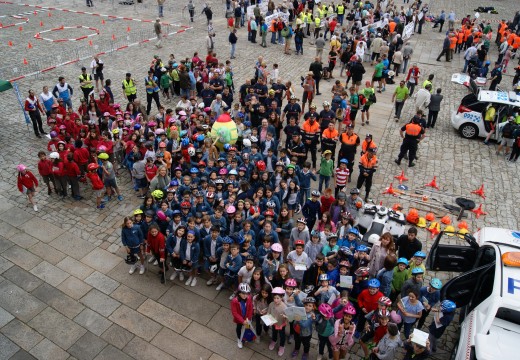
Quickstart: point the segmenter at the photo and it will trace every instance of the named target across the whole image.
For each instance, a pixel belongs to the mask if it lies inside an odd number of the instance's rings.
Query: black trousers
[[[399,155],[398,156],[398,161],[401,161],[404,156],[408,153],[408,156],[409,164],[412,164],[413,160],[415,160],[416,156],[417,148],[417,142],[414,138],[410,140],[404,139],[401,146]]]
[[[312,164],[312,165],[314,169],[316,168],[317,158],[317,146],[314,142],[311,144],[305,144],[305,150],[306,158],[307,158],[309,150],[311,152]]]
[[[371,189],[373,177],[373,173],[371,173],[367,176],[364,176],[363,173],[360,173],[357,182],[356,186],[359,190],[365,183],[365,187],[366,197],[368,197],[368,195]]]
[[[136,94],[131,94],[133,95],[128,95],[127,98],[128,102],[130,103],[134,101],[137,97]]]
[[[256,40],[257,30],[251,30],[251,41],[252,43],[256,43]]]
[[[294,350],[298,352],[300,348],[303,343],[304,353],[308,354],[310,349],[310,345],[311,337],[313,336],[300,336],[299,334],[295,334],[294,336],[295,342],[295,346]]]
[[[41,134],[39,133],[44,133],[43,127],[42,120],[40,113],[37,109],[33,111],[29,111],[29,116],[31,120],[33,127],[34,132],[37,137]]]
[[[450,51],[449,47],[448,49],[443,48],[442,51],[437,58],[437,61],[440,61],[440,59],[444,54],[446,58],[446,61],[449,61],[450,59]]]
[[[438,111],[431,111],[431,109],[428,113],[427,127],[429,127],[434,128],[438,115]]]
[[[152,93],[147,93],[147,115],[150,115],[151,108],[152,104],[152,100],[154,100],[157,106],[158,111],[161,105],[160,103],[159,92],[154,92]]]
[[[89,94],[95,89],[91,88],[84,88],[80,87],[87,102],[88,104],[89,98]]]

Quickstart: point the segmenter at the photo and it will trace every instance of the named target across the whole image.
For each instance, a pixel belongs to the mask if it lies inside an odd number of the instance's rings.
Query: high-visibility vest
[[[86,73],[87,74],[82,74],[79,76],[79,80],[82,81],[91,81],[91,77],[90,74]],[[91,83],[88,84],[79,86],[82,88],[93,88],[93,84]]]
[[[316,28],[319,28],[321,23],[321,21],[319,17],[316,17],[315,20],[315,24]]]
[[[422,128],[420,125],[411,123],[406,125],[406,131],[405,129],[406,134],[410,136],[415,137],[419,136],[422,130]]]
[[[345,8],[344,7],[341,3],[339,6],[338,4],[337,10],[337,14],[339,15],[343,15],[344,13]]]
[[[343,144],[350,145],[356,145],[358,142],[359,137],[355,134],[353,133],[350,137],[347,133],[343,133],[341,136],[341,141]]]
[[[135,95],[137,91],[136,88],[135,84],[133,80],[127,81],[125,78],[122,82],[123,88],[124,86],[124,91],[126,96],[133,95]]]

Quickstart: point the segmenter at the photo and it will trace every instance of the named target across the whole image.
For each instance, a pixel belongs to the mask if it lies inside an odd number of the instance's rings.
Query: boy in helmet
[[[423,262],[424,261],[426,257],[426,253],[422,251],[417,251],[412,258],[409,263],[409,267],[408,271],[410,276],[412,273],[413,269],[418,268],[420,268],[424,273],[426,269],[425,266]]]
[[[354,220],[357,218],[359,209],[363,207],[364,203],[362,199],[359,197],[360,190],[356,188],[352,188],[350,191],[350,195],[347,199],[346,203],[347,207],[347,210],[351,215]]]
[[[416,268],[412,270],[411,274],[411,278],[408,279],[403,285],[401,289],[401,298],[407,296],[410,291],[413,290],[418,293],[420,293],[420,290],[423,284],[423,280],[424,270],[420,268]]]
[[[358,306],[361,311],[356,330],[356,334],[362,333],[365,330],[370,330],[365,326],[367,321],[366,315],[376,310],[378,310],[380,305],[378,300],[384,295],[379,291],[380,284],[379,280],[375,279],[368,280],[368,288],[361,291],[357,298]]]
[[[290,275],[300,283],[302,282],[304,273],[311,264],[309,259],[307,255],[304,251],[304,240],[299,239],[294,242],[294,246],[295,250],[291,251],[287,256],[287,262],[289,266]]]
[[[442,335],[453,319],[455,314],[454,313],[456,309],[456,305],[453,301],[449,300],[443,300],[441,303],[439,308],[433,308],[432,311],[435,312],[433,320],[428,328],[429,332],[429,340],[431,347],[431,351],[436,352],[437,348],[437,341]]]
[[[432,310],[434,306],[438,304],[440,300],[440,290],[442,287],[442,283],[440,279],[436,278],[432,278],[430,281],[429,286],[423,286],[420,290],[419,301],[421,301],[424,307],[421,317],[418,322],[417,327],[420,330],[424,324],[427,317]]]
[[[319,191],[313,190],[311,193],[311,198],[306,201],[302,209],[302,213],[306,220],[309,229],[312,230],[317,218],[321,218],[321,205],[319,201],[320,193]]]
[[[96,201],[97,209],[102,209],[106,206],[101,202],[102,197],[105,192],[105,189],[103,183],[100,178],[97,172],[100,166],[95,163],[88,164],[88,171],[86,175],[89,180],[91,181],[92,187],[93,192],[96,197]]]
[[[326,274],[320,274],[319,279],[320,286],[314,293],[314,297],[317,298],[319,303],[328,303],[332,296],[336,298],[340,296],[339,291],[333,286],[329,284],[329,276]]]
[[[393,276],[392,280],[391,287],[390,299],[394,302],[399,294],[405,282],[409,279],[410,275],[407,269],[408,264],[408,260],[405,258],[399,258],[393,272]]]

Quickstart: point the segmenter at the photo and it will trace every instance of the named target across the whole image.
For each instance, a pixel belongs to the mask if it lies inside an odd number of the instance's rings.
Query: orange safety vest
[[[479,31],[480,32],[476,32],[474,35],[474,41],[472,42],[476,43],[479,43],[481,39],[482,35],[483,34]]]
[[[515,50],[519,48],[520,46],[520,36],[515,36],[514,40],[513,45],[512,45]]]
[[[471,33],[471,29],[466,29],[468,28],[464,29],[464,42],[466,42],[468,38]]]
[[[338,131],[335,129],[332,130],[332,131],[328,128],[324,130],[322,136],[324,137],[322,138],[332,139],[337,138],[339,135]]]
[[[317,121],[313,122],[315,123],[311,125],[309,120],[305,121],[302,127],[302,130],[307,133],[313,134],[319,132],[320,128],[320,127]]]
[[[457,38],[456,36],[452,36],[451,38],[450,36],[450,49],[455,49],[457,42]]]
[[[368,158],[368,152],[360,157],[360,162],[359,160],[360,165],[364,167],[365,168],[371,169],[375,167],[377,164],[377,159],[375,155],[372,156],[372,160]]]
[[[509,46],[512,46],[516,37],[516,34],[512,33],[508,35],[507,40]]]
[[[377,147],[374,141],[371,141],[369,144],[365,139],[362,144],[362,151],[365,152],[366,152],[368,148],[375,148]]]
[[[420,125],[411,123],[406,125],[405,133],[410,136],[416,137],[419,136],[422,130],[422,128]]]
[[[393,21],[392,21],[388,24],[389,28],[389,32],[392,33],[394,32],[396,27],[396,23]]]
[[[349,137],[348,133],[343,133],[341,136],[341,142],[346,145],[355,145],[358,143],[359,139],[358,135],[354,134],[354,133],[350,136]]]
[[[501,22],[499,28],[498,32],[501,34],[506,30],[507,26],[508,25],[504,22]]]
[[[463,42],[464,33],[461,31],[460,31],[456,34],[457,40],[457,44],[462,44]]]

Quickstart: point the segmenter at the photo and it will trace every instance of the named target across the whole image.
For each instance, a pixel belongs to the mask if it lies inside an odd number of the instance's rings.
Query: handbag
[[[252,327],[250,320],[247,321],[247,322],[242,328],[240,340],[242,342],[253,342],[256,338],[257,336],[255,332]]]

